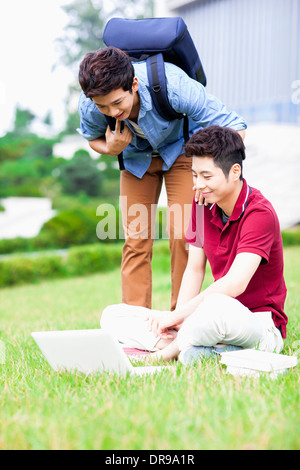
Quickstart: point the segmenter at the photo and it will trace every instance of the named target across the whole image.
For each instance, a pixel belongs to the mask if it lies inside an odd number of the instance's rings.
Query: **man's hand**
[[[240,135],[243,141],[245,138],[246,132],[243,128],[243,130],[239,130],[237,131]]]
[[[105,135],[107,151],[106,154],[109,155],[116,156],[120,154],[130,143],[132,139],[132,132],[125,123],[124,128],[121,133],[121,120],[116,120],[115,132],[112,132],[109,126],[107,126],[106,134]]]
[[[149,330],[153,332],[155,336],[159,336],[166,339],[175,337],[174,335],[167,330],[179,329],[181,322],[175,316],[174,312],[161,312],[155,311],[150,314],[145,319],[148,323]]]
[[[203,205],[207,206],[208,204],[205,200],[205,199],[201,193],[199,189],[195,188],[197,187],[195,186],[194,185],[192,189],[195,191],[195,200],[199,205]]]

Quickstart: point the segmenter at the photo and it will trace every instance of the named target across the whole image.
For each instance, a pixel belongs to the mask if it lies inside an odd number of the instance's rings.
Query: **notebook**
[[[295,367],[297,364],[297,357],[274,353],[267,352],[251,349],[243,349],[235,351],[220,353],[221,357],[220,362],[227,366],[227,372],[236,375],[258,375],[262,373],[269,373],[274,377],[282,373],[287,372],[289,368]]]
[[[32,336],[51,367],[55,370],[77,371],[86,374],[105,371],[122,375],[140,375],[157,373],[171,368],[167,366],[134,366],[130,361],[117,339],[104,330],[98,329],[92,329],[88,330],[72,330],[60,331],[32,332]]]

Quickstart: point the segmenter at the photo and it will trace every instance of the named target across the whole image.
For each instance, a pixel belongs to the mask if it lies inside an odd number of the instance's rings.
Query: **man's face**
[[[106,95],[99,95],[92,98],[93,101],[101,113],[115,118],[119,120],[123,120],[127,119],[131,115],[134,108],[138,105],[139,101],[137,93],[138,87],[138,82],[135,77],[133,84],[132,91],[125,91],[121,88],[112,91]]]
[[[226,177],[222,169],[216,166],[212,157],[198,157],[194,156],[192,160],[192,172],[195,191],[199,190],[201,194],[205,199],[205,203],[215,203],[222,207],[230,200],[236,189],[236,183],[239,179],[240,173],[240,166],[237,164],[233,165],[229,173],[228,177]]]

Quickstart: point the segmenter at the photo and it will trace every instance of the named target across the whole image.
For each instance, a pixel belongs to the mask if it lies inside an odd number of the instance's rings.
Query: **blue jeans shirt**
[[[184,153],[183,120],[166,121],[159,115],[152,103],[147,75],[146,62],[133,63],[139,83],[140,112],[138,118],[138,123],[147,139],[142,139],[135,134],[127,119],[126,123],[133,133],[132,143],[123,151],[124,167],[140,179],[150,166],[152,151],[157,150],[164,161],[163,170],[168,170],[180,154]],[[246,129],[246,124],[243,118],[232,111],[227,110],[225,106],[215,97],[206,93],[205,88],[198,82],[192,79],[178,67],[166,62],[165,67],[169,100],[171,105],[177,112],[186,114],[189,118],[189,131],[191,135],[200,129],[212,125],[217,125],[225,127],[230,127],[236,130]],[[107,125],[106,118],[97,108],[91,99],[86,98],[82,91],[79,100],[80,129],[76,130],[86,139],[91,141],[105,136]]]

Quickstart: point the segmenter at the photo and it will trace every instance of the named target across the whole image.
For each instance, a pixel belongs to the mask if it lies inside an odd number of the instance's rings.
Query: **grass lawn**
[[[211,359],[198,366],[185,367],[176,363],[174,369],[152,377],[129,377],[123,379],[105,374],[86,377],[73,374],[53,372],[41,355],[29,333],[39,330],[98,328],[101,311],[106,305],[120,302],[120,274],[118,270],[107,273],[0,290],[0,337],[5,348],[5,361],[0,367],[0,449],[90,449],[115,450],[119,449],[138,450],[257,449],[300,449],[299,426],[299,400],[300,366],[275,380],[264,376],[257,378],[237,378],[226,374],[223,366]],[[300,307],[300,247],[285,248],[285,274],[288,291],[286,310],[289,317],[288,334],[283,353],[300,355],[299,317]],[[153,272],[153,308],[169,309],[170,292],[169,261],[167,256],[156,260],[154,255]]]

